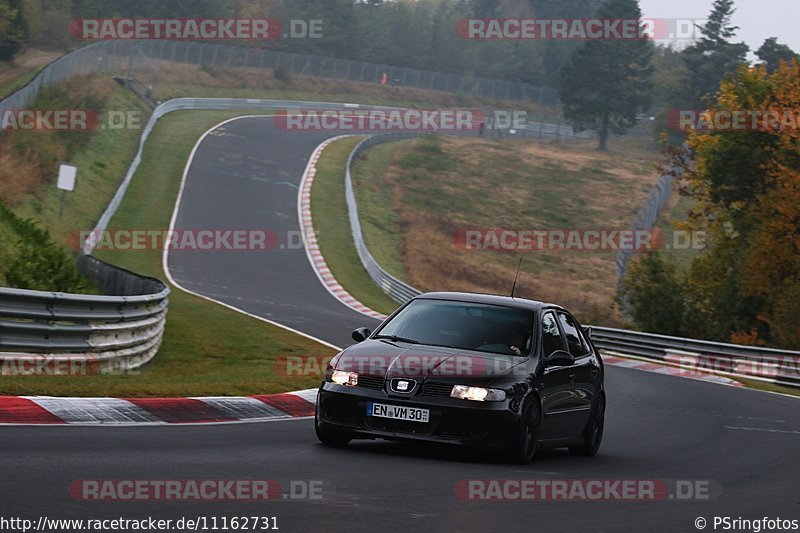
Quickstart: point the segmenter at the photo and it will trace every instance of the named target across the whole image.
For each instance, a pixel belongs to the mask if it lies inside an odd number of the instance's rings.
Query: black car
[[[574,454],[595,456],[602,440],[605,406],[603,363],[589,336],[569,312],[557,305],[512,297],[464,293],[437,292],[424,294],[412,299],[383,322],[373,334],[364,327],[352,332],[357,343],[336,355],[330,363],[319,390],[315,420],[316,434],[322,443],[345,446],[353,438],[415,440],[483,447],[500,451],[509,451],[516,462],[529,463],[539,448],[566,447]]]

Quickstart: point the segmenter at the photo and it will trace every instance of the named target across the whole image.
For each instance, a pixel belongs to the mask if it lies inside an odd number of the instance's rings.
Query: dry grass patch
[[[455,233],[468,229],[559,230],[626,230],[658,177],[654,164],[658,152],[648,149],[623,150],[620,145],[606,153],[595,151],[593,142],[562,144],[444,137],[397,143],[389,153],[387,170],[382,177],[368,175],[355,168],[358,188],[369,187],[368,197],[375,197],[376,183],[391,190],[391,203],[384,206],[396,211],[396,222],[389,228],[370,228],[383,245],[391,241],[400,251],[405,277],[410,284],[422,290],[460,290],[507,294],[510,290],[520,253],[489,250],[467,250],[454,239]],[[617,283],[614,251],[536,251],[526,253],[516,292],[521,296],[558,303],[573,309],[587,323],[619,324],[621,320],[614,301]]]

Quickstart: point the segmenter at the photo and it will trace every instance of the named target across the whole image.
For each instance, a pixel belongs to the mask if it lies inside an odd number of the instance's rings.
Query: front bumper
[[[444,397],[430,397],[424,396],[400,397],[388,394],[384,391],[339,385],[326,382],[320,387],[317,404],[317,423],[322,430],[352,433],[354,438],[382,438],[396,440],[413,440],[454,444],[503,450],[510,447],[519,426],[518,414],[509,409],[509,400],[498,402],[480,402]],[[367,416],[367,405],[374,402],[430,409],[429,423],[422,423]]]

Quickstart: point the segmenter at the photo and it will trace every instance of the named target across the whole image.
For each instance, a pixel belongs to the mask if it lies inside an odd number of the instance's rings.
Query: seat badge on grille
[[[416,385],[416,380],[403,378],[393,378],[390,383],[391,390],[395,392],[402,393],[411,393],[414,389]]]

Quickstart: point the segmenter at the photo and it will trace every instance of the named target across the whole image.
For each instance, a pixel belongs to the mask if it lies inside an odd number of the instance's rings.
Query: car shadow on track
[[[421,459],[459,463],[482,464],[514,464],[509,462],[507,454],[500,452],[475,449],[451,445],[408,442],[376,440],[357,440],[344,447],[334,448],[318,443],[316,445],[320,451],[342,454],[366,454],[372,456],[381,456],[397,458]],[[584,458],[574,457],[565,449],[552,449],[539,452],[534,459],[534,464],[551,462],[566,459],[580,461]],[[602,459],[601,455],[592,460]]]

